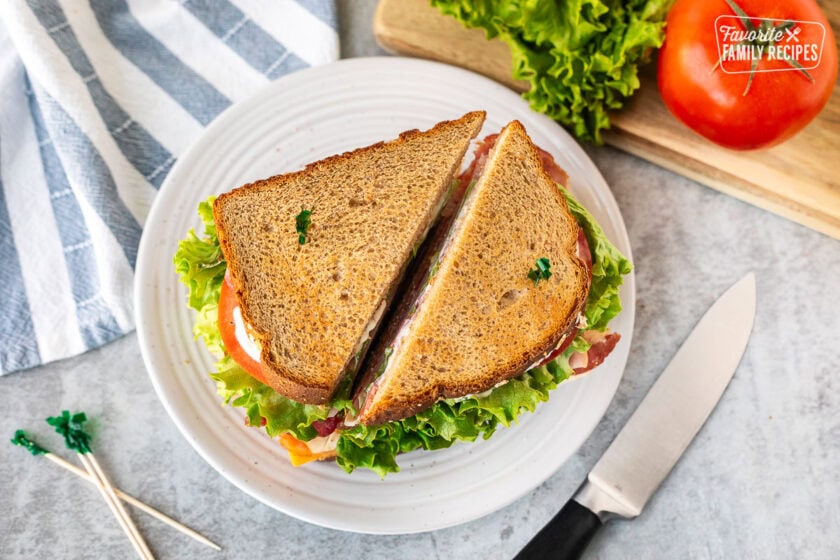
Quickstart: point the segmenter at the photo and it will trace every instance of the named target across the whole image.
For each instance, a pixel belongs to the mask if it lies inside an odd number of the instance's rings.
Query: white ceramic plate
[[[229,109],[218,118],[173,168],[156,199],[144,229],[136,271],[136,319],[141,348],[153,385],[172,419],[199,454],[232,483],[259,500],[287,514],[326,527],[360,532],[390,534],[428,531],[467,522],[506,506],[543,482],[579,448],[602,417],[615,392],[626,361],[634,320],[634,276],[627,277],[622,291],[624,310],[611,326],[624,337],[609,359],[591,375],[561,385],[535,414],[524,414],[518,426],[500,431],[487,441],[457,444],[450,449],[432,452],[417,451],[398,458],[403,471],[381,479],[366,470],[348,475],[332,462],[292,468],[283,449],[260,430],[245,427],[241,411],[221,406],[207,373],[213,370],[213,358],[190,333],[194,315],[185,304],[186,289],[180,285],[171,262],[177,243],[190,228],[200,226],[195,209],[201,200],[253,180],[296,169],[323,157],[394,137],[408,128],[427,129],[440,120],[457,118],[470,110],[485,109],[488,115],[482,134],[496,132],[511,119],[521,120],[536,144],[552,153],[571,178],[571,190],[601,223],[610,239],[629,257],[631,248],[619,209],[602,176],[578,144],[556,123],[532,111],[513,91],[471,72],[428,61],[398,58],[352,59],[299,72],[274,82],[254,97]]]

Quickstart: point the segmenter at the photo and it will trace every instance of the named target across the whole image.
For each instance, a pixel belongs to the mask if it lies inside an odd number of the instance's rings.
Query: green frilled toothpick
[[[90,447],[91,436],[83,431],[83,425],[87,418],[83,412],[72,414],[65,409],[60,416],[50,417],[46,420],[64,439],[67,447],[77,452],[79,458],[89,475],[98,482],[97,487],[112,511],[140,557],[145,560],[154,558],[151,551],[131,518],[118,498],[114,488],[99,464]]]
[[[87,418],[85,412],[80,412],[72,415],[65,409],[60,416],[46,418],[47,423],[54,427],[59,434],[63,436],[67,448],[74,450],[78,453],[83,454],[87,454],[92,453],[90,446],[91,436],[83,431],[83,425]]]
[[[91,476],[83,470],[51,452],[37,443],[22,430],[17,430],[11,440],[12,444],[26,448],[34,456],[42,456],[61,467],[71,472],[90,483],[98,486],[99,482],[97,478]],[[155,518],[202,543],[216,550],[222,550],[219,546],[192,529],[171,518],[134,497],[115,488],[116,495],[122,500],[134,506]]]
[[[14,435],[14,438],[10,441],[15,445],[25,447],[33,456],[44,455],[49,455],[48,451],[29,438],[23,430],[17,430]]]

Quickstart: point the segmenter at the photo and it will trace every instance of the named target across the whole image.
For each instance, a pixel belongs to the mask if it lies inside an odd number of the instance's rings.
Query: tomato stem
[[[751,65],[750,72],[747,84],[744,91],[742,95],[746,96],[751,86],[752,82],[754,78],[755,72],[759,62],[757,58],[753,58]]]
[[[796,22],[789,20],[775,26],[769,19],[761,19],[757,28],[751,17],[733,0],[725,0],[728,5],[739,19],[747,32],[770,31],[787,31],[795,28]],[[799,62],[785,55],[784,61],[789,65],[804,75],[813,84],[815,80]],[[764,47],[775,46],[778,41],[753,39],[753,40],[744,39],[738,45],[746,45],[756,47]],[[748,81],[742,95],[746,96],[750,89],[755,76],[760,58],[752,58]],[[709,76],[722,65],[723,53],[720,53],[717,62],[710,71]],[[772,37],[772,34],[765,34],[766,37]]]
[[[732,0],[725,0],[726,2],[739,18],[742,22],[747,31],[755,31],[755,26],[750,18],[739,5]]]
[[[785,55],[784,59],[789,65],[795,68],[801,72],[811,83],[815,82],[814,78],[806,71],[799,62]]]

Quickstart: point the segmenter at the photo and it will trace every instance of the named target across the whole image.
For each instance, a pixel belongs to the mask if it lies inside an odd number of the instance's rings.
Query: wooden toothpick
[[[86,415],[82,412],[71,415],[66,409],[60,416],[47,418],[47,422],[56,428],[56,431],[64,437],[67,447],[77,452],[78,457],[90,476],[98,481],[97,487],[141,558],[145,560],[153,560],[154,558],[147,544],[121,502],[116,496],[112,485],[99,466],[92,453],[90,446],[90,436],[82,430],[82,425],[86,420]]]
[[[123,501],[133,506],[186,535],[220,552],[221,547],[194,530],[119,489],[115,488],[116,495]],[[91,484],[98,485],[97,480],[85,471],[39,445],[22,431],[18,429],[12,442],[13,444],[25,447],[34,455],[40,455]]]

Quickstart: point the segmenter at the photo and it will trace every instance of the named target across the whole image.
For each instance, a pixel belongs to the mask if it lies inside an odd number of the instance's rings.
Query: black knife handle
[[[539,533],[520,551],[514,560],[571,560],[579,558],[596,532],[603,524],[596,514],[571,498],[565,505]]]

